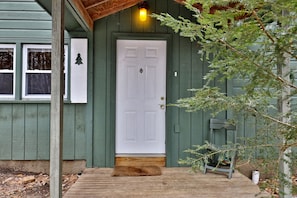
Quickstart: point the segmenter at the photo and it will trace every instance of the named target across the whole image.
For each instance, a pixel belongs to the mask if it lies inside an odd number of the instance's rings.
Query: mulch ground
[[[49,188],[50,182],[48,174],[40,173],[39,174],[27,172],[18,171],[14,171],[9,169],[0,169],[0,197],[21,198],[28,197],[41,198],[45,198],[50,197]],[[63,175],[62,180],[63,181],[62,188],[62,193],[65,194],[70,187],[77,181],[79,175],[73,174],[69,174],[67,175]]]

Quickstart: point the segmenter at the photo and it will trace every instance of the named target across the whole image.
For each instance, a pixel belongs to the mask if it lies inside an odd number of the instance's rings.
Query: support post
[[[280,152],[280,160],[279,164],[280,174],[280,190],[279,188],[280,196],[282,198],[291,198],[292,196],[292,186],[291,171],[290,167],[291,161],[290,156],[291,152],[291,148],[290,147],[288,148],[282,148]],[[282,89],[282,94],[279,99],[278,104],[279,102],[279,112],[281,113],[282,117],[282,122],[287,123],[291,122],[290,121],[290,117],[287,115],[290,113],[291,109],[290,104],[291,106],[290,95],[290,87],[286,86],[285,85]],[[288,82],[290,81],[290,56],[288,53],[284,52],[282,55],[281,53],[279,58],[278,56],[278,75],[280,76]],[[283,143],[282,141],[283,146],[285,146],[287,142],[287,138],[283,137]],[[288,14],[285,10],[283,10],[281,15],[285,16]],[[286,26],[283,27],[287,28]]]
[[[290,147],[288,148],[284,148],[286,149],[280,151],[280,160],[279,164],[280,172],[280,197],[283,198],[291,198],[292,196],[292,187],[291,172],[290,165],[291,161],[290,156],[291,152],[291,148]],[[291,122],[290,121],[290,117],[288,117],[288,115],[291,109],[290,108],[290,88],[287,86],[283,88],[281,98],[279,102],[279,111],[282,115],[282,122],[287,123]],[[283,58],[283,62],[282,66],[280,65],[278,69],[283,79],[286,79],[286,81],[290,81],[290,57],[289,55],[285,53]],[[283,145],[286,145],[287,141],[287,140],[284,136],[283,139]]]
[[[62,154],[63,146],[63,105],[64,83],[64,42],[64,7],[65,3],[64,0],[52,0],[52,42],[51,65],[51,108],[50,131],[50,196],[55,198],[62,197],[62,164],[63,158]]]

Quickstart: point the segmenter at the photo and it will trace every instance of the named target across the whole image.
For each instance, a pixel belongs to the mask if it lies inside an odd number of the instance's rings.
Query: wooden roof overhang
[[[73,17],[80,25],[86,31],[93,31],[93,23],[97,20],[115,13],[134,6],[143,1],[144,0],[66,0],[66,3],[65,3],[68,13],[71,13]],[[39,4],[45,8],[51,14],[51,1],[45,0],[36,0]],[[65,19],[65,26],[69,25],[70,26],[76,26],[67,22],[67,16]]]
[[[65,4],[67,9],[66,14],[67,15],[72,15],[72,22],[66,15],[65,21],[66,30],[68,24],[68,30],[72,30],[78,27],[78,26],[82,27],[86,31],[93,31],[93,23],[97,20],[115,13],[131,7],[136,5],[145,0],[66,0]],[[217,10],[223,10],[232,7],[238,6],[238,2],[230,2],[227,7],[221,6],[214,6],[210,9],[210,13],[214,13]],[[39,4],[45,8],[51,14],[51,1],[47,0],[36,0]],[[186,0],[171,0],[180,4],[184,4]],[[202,4],[195,4],[194,6],[198,8],[202,12]]]
[[[71,23],[67,17],[65,19],[65,23],[66,29],[68,24],[70,30],[75,29],[78,23],[85,31],[93,31],[93,23],[97,20],[115,13],[134,6],[143,1],[144,0],[66,0],[65,4],[67,9],[66,15],[72,14],[72,18],[77,21]],[[50,13],[51,13],[51,1],[47,0],[35,0]],[[183,0],[176,0],[177,3],[183,3]]]
[[[84,19],[86,22],[90,30],[94,29],[93,28],[93,22],[97,20],[110,15],[118,12],[136,5],[142,1],[144,0],[68,0],[68,1],[77,11]]]

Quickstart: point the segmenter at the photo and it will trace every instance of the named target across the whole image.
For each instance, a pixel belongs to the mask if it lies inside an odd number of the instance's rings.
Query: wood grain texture
[[[170,198],[201,197],[214,198],[218,197],[223,198],[238,197],[242,198],[263,197],[269,197],[268,195],[261,193],[257,185],[254,185],[251,180],[237,172],[235,172],[232,179],[229,179],[224,175],[210,173],[206,174],[199,173],[190,173],[188,168],[162,168],[162,176],[130,177],[112,177],[111,174],[113,170],[112,168],[94,168],[92,169],[86,169],[82,175],[74,185],[69,189],[64,198],[78,198],[90,197],[94,198],[99,197],[111,198],[132,197]]]
[[[165,167],[165,163],[166,159],[165,157],[116,157],[116,163],[115,161],[116,166],[154,166]]]
[[[162,173],[160,167],[156,166],[116,166],[113,171],[112,174],[112,176],[154,176],[161,175]]]

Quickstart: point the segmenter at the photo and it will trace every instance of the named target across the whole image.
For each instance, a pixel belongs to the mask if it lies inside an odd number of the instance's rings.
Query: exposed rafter
[[[101,1],[100,1],[96,3],[90,5],[86,7],[87,10],[94,7],[98,6],[104,3],[110,1],[108,0],[103,0]]]
[[[137,4],[143,0],[124,0],[126,1],[120,0],[108,0],[94,7],[88,9],[88,12],[93,20],[94,21],[109,15],[120,11],[133,6]]]

